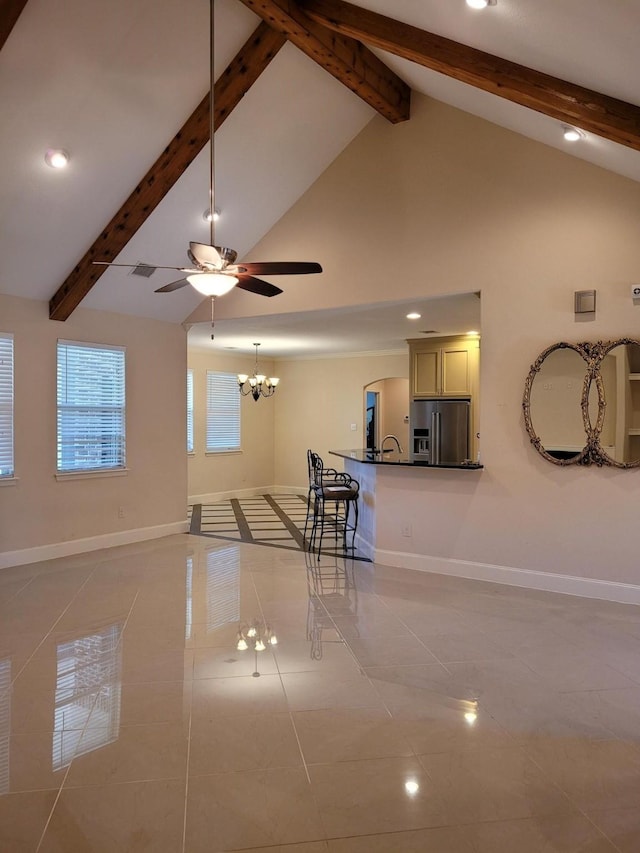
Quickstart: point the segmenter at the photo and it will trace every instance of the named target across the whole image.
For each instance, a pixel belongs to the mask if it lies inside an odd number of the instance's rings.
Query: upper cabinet
[[[409,340],[410,354],[410,385],[412,398],[437,397],[473,397],[477,392],[479,368],[479,339],[475,337],[444,337],[441,338]]]

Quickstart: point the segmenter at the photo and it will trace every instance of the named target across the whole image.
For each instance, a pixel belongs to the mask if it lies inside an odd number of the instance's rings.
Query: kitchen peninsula
[[[411,494],[423,490],[424,477],[428,477],[432,486],[444,478],[443,488],[456,487],[456,481],[464,480],[469,488],[469,471],[482,471],[483,465],[473,462],[462,464],[433,464],[412,461],[406,456],[395,451],[383,454],[366,449],[330,450],[330,455],[342,458],[345,472],[360,483],[359,516],[357,539],[358,552],[369,559],[376,560],[376,548],[381,536],[385,538],[390,524],[398,525],[397,510],[399,504],[411,504]],[[400,523],[402,537],[412,539],[412,526],[410,518],[405,515]]]
[[[354,460],[363,464],[386,465],[427,468],[456,469],[469,469],[476,470],[484,467],[479,463],[470,461],[458,464],[432,463],[420,460],[413,461],[406,456],[390,450],[383,453],[366,449],[354,449],[350,450],[337,450],[329,451],[330,455],[338,456],[349,461]]]

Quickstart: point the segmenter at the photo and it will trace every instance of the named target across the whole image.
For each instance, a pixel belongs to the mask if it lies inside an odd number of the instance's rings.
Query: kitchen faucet
[[[387,434],[382,440],[380,445],[380,449],[381,453],[384,453],[384,443],[387,439],[391,439],[397,444],[398,453],[403,453],[403,450],[397,437],[392,434]]]

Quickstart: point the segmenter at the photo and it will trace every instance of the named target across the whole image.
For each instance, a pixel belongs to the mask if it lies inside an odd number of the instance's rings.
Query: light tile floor
[[[7,853],[227,853],[231,851],[285,853],[636,853],[640,848],[640,608],[429,575],[323,556],[319,562],[303,552],[187,535],[0,571],[0,850]],[[273,627],[280,642],[262,652],[236,650],[238,625],[256,619]]]

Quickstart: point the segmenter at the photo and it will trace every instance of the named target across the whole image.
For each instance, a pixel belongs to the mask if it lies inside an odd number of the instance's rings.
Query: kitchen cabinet
[[[430,397],[471,397],[477,394],[477,388],[479,369],[479,337],[447,337],[440,338],[409,340],[410,354],[410,386],[412,399]]]

